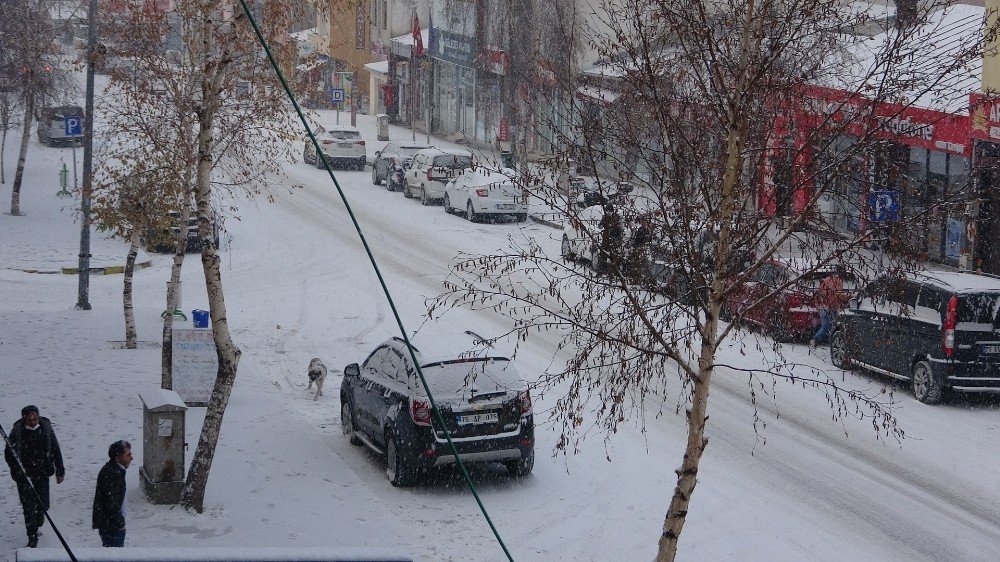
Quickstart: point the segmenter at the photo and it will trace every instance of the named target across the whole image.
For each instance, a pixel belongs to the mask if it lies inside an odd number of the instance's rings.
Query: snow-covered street
[[[383,459],[341,436],[338,391],[341,370],[396,333],[391,313],[346,211],[325,172],[300,163],[284,165],[288,177],[271,187],[274,200],[231,201],[239,210],[224,213],[223,272],[230,326],[243,355],[208,488],[204,515],[147,503],[140,490],[137,469],[128,471],[128,547],[245,546],[249,547],[398,546],[420,560],[500,560],[504,556],[457,471],[448,471],[415,488],[396,489],[386,480]],[[936,407],[919,403],[904,389],[895,391],[893,409],[907,438],[877,440],[870,419],[833,421],[823,392],[783,382],[755,390],[760,421],[756,428],[746,375],[720,370],[710,404],[709,442],[679,553],[686,560],[995,560],[1000,544],[1000,398],[958,399]],[[56,198],[56,163],[71,153],[32,143],[22,201],[23,218],[0,213],[0,419],[8,430],[23,405],[34,404],[53,421],[67,465],[66,483],[52,486],[52,515],[72,547],[101,544],[89,521],[94,482],[108,443],[121,437],[132,441],[138,467],[143,459],[140,390],[159,386],[160,348],[116,349],[112,342],[123,339],[120,275],[91,276],[91,312],[76,311],[77,276],[27,273],[22,268],[74,266],[79,242],[73,200]],[[679,381],[661,409],[654,407],[607,441],[593,433],[579,454],[555,453],[558,432],[546,419],[557,395],[534,396],[537,462],[530,477],[513,480],[500,465],[471,471],[485,505],[515,560],[651,560],[684,446],[684,414],[676,412]],[[559,231],[535,222],[475,224],[372,185],[368,170],[337,173],[409,330],[419,329],[426,319],[426,300],[439,294],[450,263],[460,252],[485,253],[530,238],[559,255]],[[151,254],[152,267],[136,271],[136,314],[141,341],[158,341],[170,257]],[[24,542],[22,518],[13,481],[0,477],[0,558],[11,561]],[[532,380],[552,364],[557,335],[531,337],[516,356],[520,373]],[[493,333],[503,327],[489,312],[453,311],[431,329]],[[739,366],[762,364],[771,344],[761,336],[744,333],[720,361]],[[184,267],[183,309],[208,308],[200,263],[191,253]],[[785,344],[788,360],[836,374],[826,349]],[[324,397],[315,402],[306,388],[306,364],[320,356],[332,370]],[[123,263],[127,244],[95,237],[94,256]],[[874,376],[847,372],[844,385],[875,390],[890,383]],[[204,409],[191,408],[187,421],[190,462]],[[363,135],[374,140],[372,118],[358,116]],[[46,524],[40,547],[58,547],[58,541]],[[10,183],[0,186],[0,203],[10,201]],[[8,147],[5,165],[12,171],[16,156]],[[409,138],[410,131],[393,127],[394,138]],[[369,156],[382,144],[369,142]]]

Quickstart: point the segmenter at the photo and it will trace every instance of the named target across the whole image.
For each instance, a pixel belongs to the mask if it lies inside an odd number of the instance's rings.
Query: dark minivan
[[[494,353],[474,354],[471,347],[458,345],[454,337],[446,341],[429,342],[446,349],[425,354],[414,348],[414,354],[427,381],[451,438],[463,462],[501,462],[513,476],[525,476],[532,471],[534,459],[534,429],[530,394],[511,360]],[[386,457],[386,475],[393,486],[407,486],[415,483],[420,474],[431,468],[456,462],[443,429],[432,413],[431,404],[421,383],[405,342],[400,337],[394,337],[377,346],[360,366],[356,363],[345,366],[340,393],[342,430],[352,444],[362,443]]]
[[[836,320],[831,341],[831,360],[835,366],[843,368],[854,366],[910,382],[917,400],[930,404],[939,402],[946,390],[969,392],[1000,392],[1000,278],[963,272],[923,272],[892,277],[884,276],[871,282]]]

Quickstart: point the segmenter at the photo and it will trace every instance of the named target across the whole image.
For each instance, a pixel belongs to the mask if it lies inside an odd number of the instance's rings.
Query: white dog
[[[308,372],[309,384],[307,389],[311,389],[314,382],[317,388],[316,394],[314,396],[314,401],[318,399],[318,397],[323,395],[322,389],[327,373],[327,368],[321,359],[317,358],[313,358],[309,363]]]

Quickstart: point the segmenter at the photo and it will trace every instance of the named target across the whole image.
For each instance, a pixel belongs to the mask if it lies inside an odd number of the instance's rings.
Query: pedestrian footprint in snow
[[[21,419],[15,422],[9,435],[11,443],[5,449],[5,458],[17,487],[18,493],[23,510],[29,548],[37,548],[39,528],[44,524],[46,512],[50,506],[49,491],[49,479],[54,473],[57,483],[61,484],[64,480],[65,471],[59,444],[48,418],[40,416],[38,408],[33,405],[23,407]]]

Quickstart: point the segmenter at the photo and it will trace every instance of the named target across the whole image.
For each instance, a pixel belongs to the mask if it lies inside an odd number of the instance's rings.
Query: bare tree
[[[834,265],[849,269],[861,283],[877,271],[913,269],[920,249],[895,234],[925,223],[928,208],[907,211],[896,226],[843,227],[841,219],[868,217],[867,201],[837,187],[847,184],[906,191],[902,176],[880,157],[898,138],[916,135],[920,126],[904,119],[915,105],[946,110],[966,94],[958,85],[982,52],[982,15],[944,12],[945,3],[921,3],[913,26],[891,26],[862,7],[831,0],[738,0],[727,2],[644,0],[604,0],[589,39],[602,56],[590,82],[580,82],[588,103],[574,102],[564,118],[575,125],[553,144],[574,146],[570,155],[610,179],[599,179],[603,213],[579,212],[565,190],[534,187],[547,179],[537,176],[524,185],[586,235],[581,249],[594,268],[574,264],[579,252],[564,240],[561,256],[552,256],[544,245],[513,243],[505,254],[460,256],[431,315],[457,306],[492,310],[511,319],[509,331],[523,340],[543,331],[561,333],[560,348],[570,359],[537,382],[542,389],[560,392],[553,415],[562,428],[558,449],[573,451],[593,428],[613,434],[624,421],[645,425],[647,412],[663,412],[669,393],[678,391],[677,410],[684,410],[689,430],[658,546],[657,560],[674,560],[706,448],[710,393],[714,376],[746,379],[749,400],[776,392],[773,380],[787,380],[824,391],[836,419],[849,415],[870,419],[880,438],[903,438],[892,414],[892,394],[858,392],[825,370],[794,365],[781,351],[792,334],[782,319],[757,317],[767,303]],[[738,291],[779,256],[800,262],[796,275],[773,279],[737,310],[730,306]],[[755,363],[727,364],[725,348],[767,350]],[[969,194],[964,188],[932,202],[940,211]],[[871,243],[887,238],[895,250],[881,263]],[[871,185],[860,162],[882,168]],[[770,338],[740,329],[750,323],[762,325]],[[649,255],[663,257],[668,269],[654,271]],[[835,209],[819,206],[824,194],[838,203]],[[777,175],[775,162],[787,164],[787,173]],[[628,180],[635,188],[629,193],[617,181]]]
[[[175,170],[177,211],[182,233],[177,242],[164,327],[164,350],[169,346],[169,330],[186,242],[186,224],[190,212],[196,212],[202,263],[219,366],[216,381],[181,500],[183,506],[202,512],[206,487],[225,412],[237,371],[240,354],[230,335],[221,274],[221,262],[213,230],[225,200],[229,210],[236,211],[233,195],[254,196],[263,193],[278,170],[260,163],[291,159],[287,141],[294,136],[287,104],[277,80],[265,63],[239,2],[219,3],[203,0],[176,1],[168,13],[136,7],[117,19],[114,47],[125,62],[123,70],[111,74],[118,93],[114,100],[126,109],[114,115],[112,132],[119,139],[111,144],[116,161],[132,163],[124,169],[136,169],[137,158],[146,158],[143,152],[129,149],[135,145],[152,144],[152,166]],[[296,9],[288,2],[255,3],[255,12],[282,63],[287,63],[292,52],[282,40]],[[172,384],[164,373],[163,385]]]

